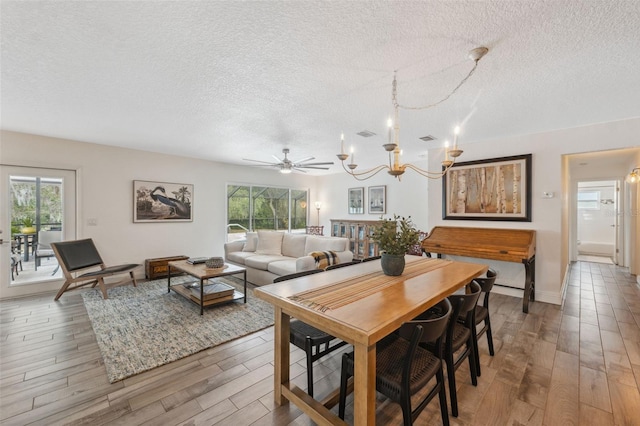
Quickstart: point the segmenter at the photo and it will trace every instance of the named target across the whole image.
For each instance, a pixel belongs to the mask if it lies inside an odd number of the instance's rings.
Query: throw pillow
[[[258,236],[257,247],[255,252],[256,254],[271,255],[282,255],[282,242],[284,234],[283,232],[271,231],[258,231]]]
[[[316,269],[324,269],[330,265],[333,265],[339,263],[339,260],[336,252],[332,251],[318,251],[307,254],[315,259]]]
[[[258,237],[258,233],[256,232],[247,232],[246,237],[246,242],[244,246],[242,251],[245,252],[255,252],[257,247]]]

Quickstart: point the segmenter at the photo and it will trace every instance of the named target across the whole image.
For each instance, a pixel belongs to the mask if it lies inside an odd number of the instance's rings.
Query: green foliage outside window
[[[62,181],[49,181],[42,179],[40,185],[40,201],[39,218],[37,218],[37,188],[35,178],[22,179],[11,177],[10,182],[11,210],[11,225],[12,233],[19,232],[20,227],[28,225],[29,220],[33,224],[40,223],[41,228],[47,228],[53,225],[59,226],[62,222],[63,211],[62,210]]]
[[[239,225],[249,230],[289,230],[305,229],[307,221],[307,191],[283,188],[256,186],[227,185],[227,223]],[[238,227],[230,227],[227,232],[231,233],[246,232]]]

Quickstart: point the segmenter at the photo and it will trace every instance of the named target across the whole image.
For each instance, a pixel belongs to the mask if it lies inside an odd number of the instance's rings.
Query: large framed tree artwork
[[[517,156],[505,157],[457,163],[452,166],[443,178],[443,219],[449,220],[523,221],[531,223],[531,191],[532,173],[531,169],[532,155],[526,154]]]

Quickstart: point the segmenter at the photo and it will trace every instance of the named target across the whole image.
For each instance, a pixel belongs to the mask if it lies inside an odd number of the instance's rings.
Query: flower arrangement
[[[405,255],[410,247],[418,243],[419,239],[419,232],[414,226],[409,215],[407,218],[394,214],[392,218],[384,219],[381,225],[375,227],[371,237],[373,241],[377,243],[379,248],[383,253],[393,255]]]

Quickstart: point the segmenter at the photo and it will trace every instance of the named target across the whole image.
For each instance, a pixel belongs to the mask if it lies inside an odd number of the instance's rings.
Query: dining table
[[[347,424],[330,409],[338,402],[339,387],[320,400],[316,400],[290,381],[289,365],[290,361],[289,329],[290,318],[294,317],[353,345],[354,351],[354,374],[353,378],[354,408],[354,425],[374,425],[376,416],[376,343],[444,298],[465,287],[472,279],[481,275],[487,271],[488,265],[407,255],[405,259],[405,269],[400,276],[387,276],[382,273],[380,260],[375,260],[259,287],[254,290],[254,296],[272,304],[274,308],[274,400],[277,406],[293,402],[318,425]]]

